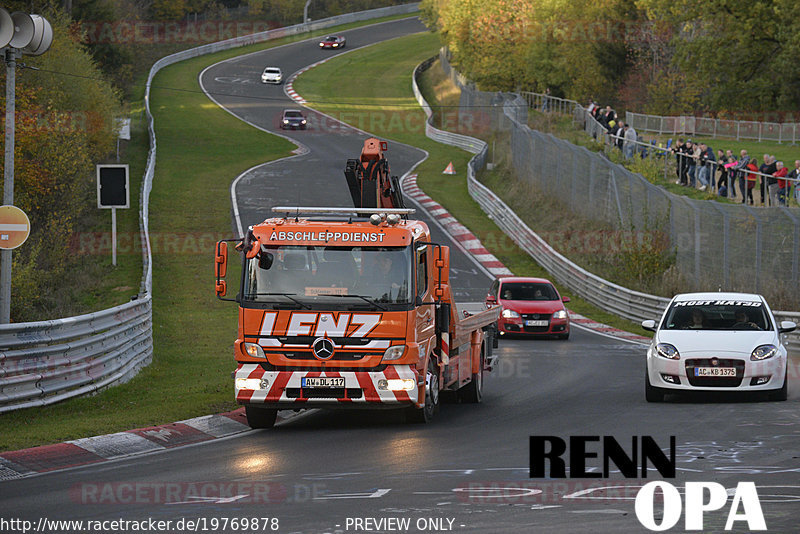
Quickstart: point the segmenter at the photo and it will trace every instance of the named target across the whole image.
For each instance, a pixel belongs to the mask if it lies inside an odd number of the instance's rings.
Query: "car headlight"
[[[404,355],[406,349],[405,345],[395,345],[397,346],[392,346],[387,349],[386,350],[383,356],[383,360],[396,360],[400,358]]]
[[[755,361],[759,361],[764,360],[771,358],[777,354],[778,350],[776,346],[769,344],[760,346],[753,350],[751,354],[751,360]]]
[[[304,119],[301,121],[301,124],[306,124],[307,121]]]
[[[244,352],[248,355],[252,357],[259,358],[265,358],[265,355],[261,346],[255,343],[245,342],[244,345]]]
[[[515,311],[510,309],[504,309],[502,312],[502,317],[507,318],[520,318],[519,314]]]
[[[338,47],[338,45],[339,44],[335,43],[331,46],[336,47]]]
[[[660,343],[656,345],[656,353],[660,356],[668,359],[679,360],[680,356],[678,350],[673,345],[666,343]]]
[[[552,317],[555,319],[566,319],[567,317],[567,312],[564,310],[559,310],[554,313]]]
[[[288,119],[284,119],[283,122],[285,124],[289,124],[289,120]]]

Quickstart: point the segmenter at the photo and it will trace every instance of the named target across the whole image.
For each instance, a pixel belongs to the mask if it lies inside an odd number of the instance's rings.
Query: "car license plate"
[[[537,327],[548,326],[549,323],[548,320],[526,320],[525,322],[525,326]]]
[[[301,377],[301,387],[306,388],[341,388],[345,387],[345,377]]]
[[[736,377],[736,368],[727,368],[705,367],[696,367],[694,370],[694,375],[697,377]]]

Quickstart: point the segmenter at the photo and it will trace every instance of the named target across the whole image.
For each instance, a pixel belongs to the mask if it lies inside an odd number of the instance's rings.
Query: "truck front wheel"
[[[256,406],[246,405],[245,410],[248,425],[253,429],[272,428],[276,421],[278,409],[269,409]]]
[[[438,370],[435,365],[432,358],[429,361],[426,379],[425,396],[425,400],[423,408],[417,408],[413,406],[407,409],[406,418],[408,422],[419,423],[427,423],[431,422],[439,406],[439,379]]]

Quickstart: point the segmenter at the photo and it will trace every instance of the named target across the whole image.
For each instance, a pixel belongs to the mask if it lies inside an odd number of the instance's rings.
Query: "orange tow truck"
[[[495,361],[492,351],[499,306],[470,313],[459,311],[452,297],[449,276],[449,248],[432,242],[427,224],[409,218],[415,210],[402,207],[402,197],[395,177],[390,177],[385,158],[386,143],[368,138],[360,160],[350,160],[345,171],[356,208],[292,207],[272,208],[277,215],[249,228],[244,239],[219,241],[216,246],[216,295],[222,299],[227,293],[228,242],[234,242],[242,257],[238,294],[234,300],[239,304],[239,325],[234,350],[237,367],[233,374],[237,402],[245,407],[248,424],[253,428],[272,427],[279,409],[336,408],[403,408],[411,422],[429,422],[438,410],[441,392],[449,391],[462,402],[481,402],[484,371],[490,371]]]

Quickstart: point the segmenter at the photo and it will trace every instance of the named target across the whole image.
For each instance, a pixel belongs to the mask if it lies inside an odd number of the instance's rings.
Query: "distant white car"
[[[674,297],[662,317],[660,324],[653,320],[642,321],[642,328],[656,332],[647,353],[647,366],[645,390],[647,402],[661,402],[666,394],[689,390],[702,391],[730,391],[767,392],[771,400],[787,400],[787,352],[780,335],[796,330],[796,323],[789,321],[777,322],[763,297],[755,294],[717,292],[682,294]]]
[[[266,67],[261,75],[261,79],[262,83],[266,83],[281,84],[283,80],[282,73],[281,69],[277,67]]]

